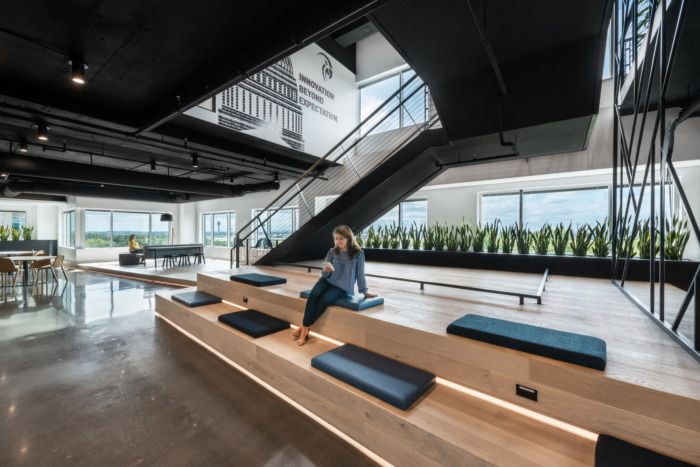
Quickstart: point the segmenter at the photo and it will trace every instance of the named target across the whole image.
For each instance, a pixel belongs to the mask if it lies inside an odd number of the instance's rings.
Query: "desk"
[[[52,261],[57,257],[55,256],[8,256],[9,259],[15,262],[19,262],[23,263],[23,286],[31,285],[28,282],[28,267],[30,262],[39,260],[43,260],[48,259]]]

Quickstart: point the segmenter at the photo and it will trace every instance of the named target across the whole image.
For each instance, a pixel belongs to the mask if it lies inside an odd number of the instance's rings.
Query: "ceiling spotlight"
[[[81,56],[73,56],[69,62],[71,66],[71,78],[74,83],[82,85],[86,83],[85,71],[88,67],[84,62]]]
[[[48,133],[49,127],[44,123],[37,123],[36,128],[37,126],[37,138],[42,141],[47,141],[49,138]]]
[[[193,168],[197,168],[199,167],[198,160],[198,154],[196,153],[192,153],[192,166]]]
[[[156,171],[156,163],[155,159],[151,159],[150,164],[150,170],[152,171]]]
[[[6,173],[1,173],[0,176],[2,178],[6,178],[4,179],[8,178],[9,175]]]
[[[278,172],[274,172],[273,177],[274,175],[274,177],[273,181],[276,182],[280,181],[279,180],[279,176]]]
[[[21,138],[19,144],[19,151],[24,153],[28,152],[28,146],[27,142],[25,138]]]

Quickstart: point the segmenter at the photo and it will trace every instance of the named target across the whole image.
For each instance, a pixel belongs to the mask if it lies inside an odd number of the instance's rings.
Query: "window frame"
[[[223,210],[221,211],[213,211],[201,212],[199,217],[200,223],[199,233],[201,242],[204,247],[211,248],[229,248],[234,247],[236,230],[236,224],[237,214],[235,210]],[[226,245],[214,245],[215,230],[214,229],[214,217],[217,215],[226,215]],[[206,230],[206,224],[205,220],[206,216],[210,216],[211,238],[211,243],[207,243]]]
[[[402,89],[404,85],[412,76],[405,78],[405,75],[411,72],[417,74],[411,67],[402,67],[387,74],[383,74],[374,79],[370,79],[362,83],[358,88],[358,110],[362,122],[362,94],[364,89],[378,84],[384,81],[398,77],[399,81],[398,88],[392,91],[392,94],[400,89],[399,99],[403,101],[405,89]],[[414,124],[411,120],[409,123],[404,122],[404,112],[407,112],[403,107],[398,110],[398,127],[394,127],[384,130],[378,131],[374,130],[375,134],[391,131],[407,127]],[[428,98],[426,93],[423,93],[423,103],[424,113],[422,122],[428,121]],[[419,75],[418,78],[422,83],[422,79]],[[414,94],[411,98],[415,98]],[[386,101],[386,98],[382,103]]]
[[[124,210],[94,209],[89,209],[82,209],[83,213],[81,229],[82,237],[81,246],[83,249],[94,248],[128,248],[125,246],[118,246],[114,244],[114,214],[142,214],[148,216],[148,231],[145,244],[150,244],[153,226],[153,215],[160,215],[168,213],[164,211],[146,211]],[[86,242],[87,230],[87,212],[105,212],[109,213],[109,245],[103,247],[95,246],[87,246]],[[172,226],[172,221],[167,221],[168,225],[168,245],[173,240],[170,236]]]

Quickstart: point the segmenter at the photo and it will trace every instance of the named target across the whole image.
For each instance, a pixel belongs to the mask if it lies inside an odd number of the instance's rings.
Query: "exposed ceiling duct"
[[[89,165],[43,158],[22,156],[11,154],[5,154],[0,159],[0,171],[16,177],[28,177],[32,179],[51,179],[78,183],[111,185],[118,187],[126,187],[151,191],[162,191],[182,194],[199,195],[210,197],[225,197],[240,196],[243,192],[257,191],[256,184],[248,185],[232,185],[182,178],[176,178],[148,173]],[[262,190],[277,189],[269,182],[261,182]]]

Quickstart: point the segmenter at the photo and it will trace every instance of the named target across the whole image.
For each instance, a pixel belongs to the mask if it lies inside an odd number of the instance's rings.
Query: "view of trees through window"
[[[141,245],[150,244],[169,244],[169,222],[160,222],[160,213],[125,212],[119,211],[109,211],[85,210],[84,246],[88,248],[123,247],[127,246],[129,235],[134,234]]]
[[[264,233],[262,228],[258,227],[254,232],[252,238],[253,245],[261,246],[266,238],[265,233],[274,244],[285,239],[298,229],[299,221],[299,213],[297,207],[287,207],[281,209],[270,217],[268,213],[263,213],[260,219],[264,221]],[[252,213],[253,217],[257,216],[262,210],[258,209],[254,209]]]
[[[520,219],[521,192],[483,194],[481,198],[481,224],[491,223],[498,219],[505,226],[517,224],[521,221],[525,225],[534,230],[541,228],[546,222],[551,225],[560,223],[571,224],[573,229],[585,224],[593,225],[610,217],[610,188],[606,186],[553,190],[535,190],[522,192],[522,219]],[[651,216],[651,190],[647,187],[642,201],[639,220],[645,220]],[[665,197],[666,213],[670,218],[672,214],[672,186],[667,184]],[[660,185],[656,184],[654,190],[656,214],[660,213]],[[641,191],[641,186],[635,185],[633,189],[637,200]],[[624,187],[622,191],[623,201],[627,198],[628,189]],[[629,222],[633,221],[633,211],[630,203]]]
[[[202,214],[202,238],[204,246],[227,247],[233,246],[236,228],[236,214],[234,211],[226,212],[208,213]]]

